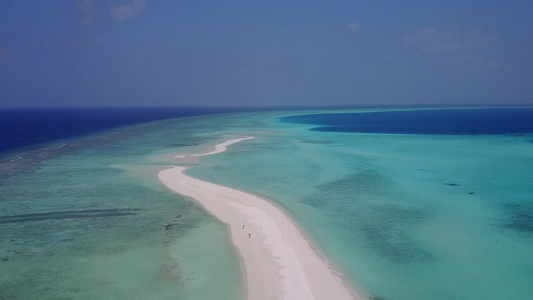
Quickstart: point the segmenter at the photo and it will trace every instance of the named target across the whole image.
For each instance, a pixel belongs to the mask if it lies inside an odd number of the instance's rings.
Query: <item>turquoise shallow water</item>
[[[533,186],[533,145],[531,136],[472,136],[364,134],[310,131],[311,125],[282,123],[278,117],[293,115],[297,112],[263,112],[202,117],[154,123],[70,143],[55,154],[41,158],[25,154],[23,159],[4,165],[0,184],[1,232],[0,245],[0,299],[238,299],[243,296],[238,258],[229,242],[225,227],[192,202],[165,189],[157,180],[156,172],[172,163],[174,154],[206,152],[212,146],[231,138],[253,135],[255,139],[232,145],[227,152],[201,158],[200,164],[193,164],[188,173],[199,178],[261,195],[279,204],[298,222],[326,256],[358,289],[378,299],[529,299],[533,292]]]
[[[204,158],[201,166],[190,171],[191,175],[265,196],[283,205],[315,240],[322,251],[363,291],[381,299],[529,299],[533,292],[533,234],[532,213],[533,147],[528,136],[445,136],[336,133],[309,131],[312,126],[295,126],[282,123],[273,118],[265,122],[270,130],[261,134],[258,139],[244,142],[227,153]]]
[[[12,162],[9,157],[3,161],[5,169],[0,184],[0,299],[240,299],[243,295],[238,257],[229,241],[225,227],[192,202],[168,191],[157,179],[157,171],[166,166],[170,156],[160,155],[163,148],[169,151],[206,142],[203,138],[185,134],[190,128],[180,120],[136,127],[69,143],[55,152],[47,152],[58,148],[48,144],[43,159],[31,152],[16,154],[22,158]]]

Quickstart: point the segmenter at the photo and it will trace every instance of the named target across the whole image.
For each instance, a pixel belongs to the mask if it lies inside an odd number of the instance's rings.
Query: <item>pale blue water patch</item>
[[[188,171],[191,175],[265,196],[280,204],[304,227],[322,250],[358,288],[379,299],[529,299],[533,292],[533,208],[533,148],[528,135],[515,136],[491,135],[473,136],[364,134],[309,131],[310,125],[279,123],[275,117],[257,115],[255,120],[262,120],[263,131],[255,139],[236,144],[227,153],[201,158],[202,164]],[[243,135],[247,129],[257,132],[257,128],[240,128]]]

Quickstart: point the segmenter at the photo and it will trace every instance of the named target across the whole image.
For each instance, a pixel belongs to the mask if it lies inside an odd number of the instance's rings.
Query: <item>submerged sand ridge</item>
[[[184,172],[187,168],[178,166],[160,172],[158,176],[162,183],[177,193],[193,198],[206,208],[205,209],[228,226],[234,244],[240,254],[246,281],[247,299],[287,299],[363,299],[348,288],[342,278],[315,250],[299,229],[284,212],[268,201],[247,193],[187,176]],[[225,151],[228,146],[254,137],[232,139],[215,146],[215,150],[207,153],[193,155],[200,156],[216,154]]]

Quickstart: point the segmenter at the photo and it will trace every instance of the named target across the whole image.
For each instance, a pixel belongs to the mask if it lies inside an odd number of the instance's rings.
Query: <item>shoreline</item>
[[[245,279],[246,299],[362,299],[343,279],[341,273],[333,268],[305,236],[295,223],[279,208],[270,202],[254,195],[187,176],[184,172],[187,168],[178,166],[157,173],[160,181],[170,189],[185,196],[190,197],[199,203],[211,214],[226,225],[241,259],[241,265]],[[226,151],[228,146],[254,137],[231,139],[215,146],[215,150],[207,153],[174,157],[176,158],[193,157],[217,154]]]

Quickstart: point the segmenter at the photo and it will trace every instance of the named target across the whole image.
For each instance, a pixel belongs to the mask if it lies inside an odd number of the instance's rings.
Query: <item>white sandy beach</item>
[[[185,167],[173,167],[158,174],[160,180],[173,191],[195,199],[208,211],[228,226],[234,244],[239,252],[244,270],[247,292],[247,299],[259,300],[286,299],[363,299],[353,291],[349,289],[339,273],[331,267],[315,249],[289,217],[273,204],[256,196],[237,190],[192,178],[184,174]],[[206,153],[189,156],[200,156],[216,154],[224,151],[230,145],[253,137],[233,139],[217,145],[213,151]]]

